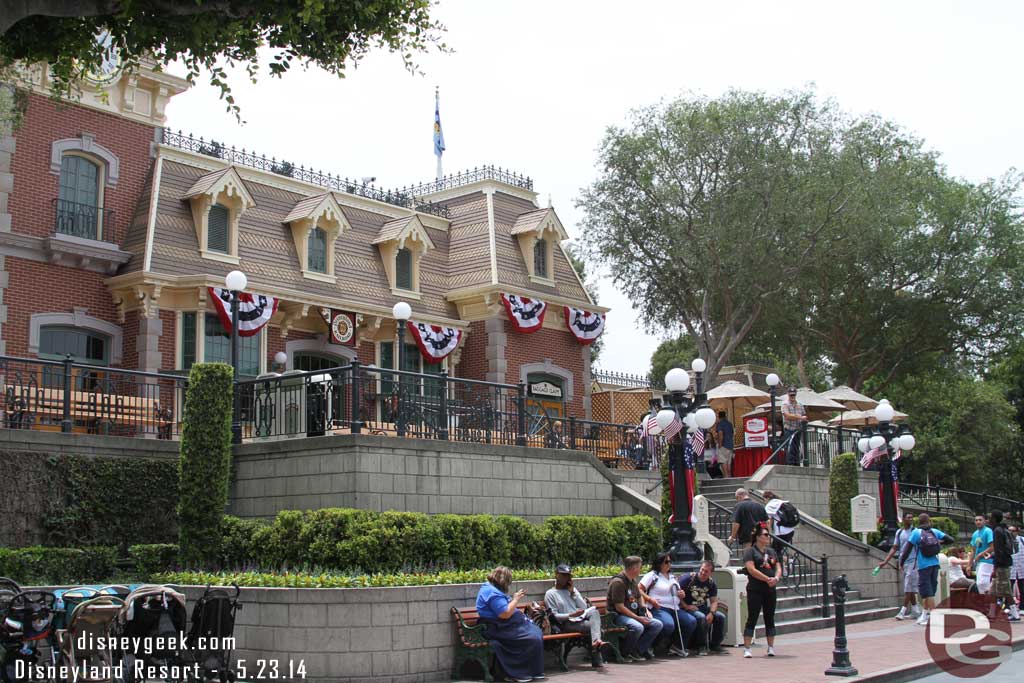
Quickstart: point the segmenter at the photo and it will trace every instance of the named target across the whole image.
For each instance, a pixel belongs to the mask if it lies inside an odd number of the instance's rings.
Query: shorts
[[[918,593],[919,579],[916,563],[904,565],[903,574],[903,593]]]
[[[939,568],[937,564],[926,568],[918,568],[917,572],[919,580],[918,587],[918,592],[922,598],[930,598],[934,597],[937,591],[938,573]]]
[[[1008,598],[1013,596],[1013,591],[1009,576],[1010,574],[1010,567],[995,567],[993,577],[990,593],[993,597],[1003,597]]]
[[[717,450],[718,461],[723,464],[730,464],[734,457],[734,450],[722,447]]]
[[[994,567],[993,563],[979,562],[976,568],[976,573],[978,589],[980,593],[988,593],[990,589]]]

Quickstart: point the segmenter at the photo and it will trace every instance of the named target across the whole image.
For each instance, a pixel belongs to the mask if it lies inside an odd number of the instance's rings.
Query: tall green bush
[[[835,529],[845,534],[851,535],[850,500],[859,493],[857,461],[856,456],[852,453],[844,453],[833,459],[830,473],[829,490],[829,509],[831,525]]]
[[[220,363],[195,364],[191,369],[185,403],[180,450],[179,487],[180,494],[178,507],[180,556],[185,565],[210,565],[218,560],[221,522],[227,504],[231,459],[231,435],[233,372],[230,366]]]
[[[102,581],[111,577],[114,571],[117,552],[115,547],[60,548],[42,547],[37,546],[17,549],[0,548],[0,575],[11,579],[22,585],[59,585]]]

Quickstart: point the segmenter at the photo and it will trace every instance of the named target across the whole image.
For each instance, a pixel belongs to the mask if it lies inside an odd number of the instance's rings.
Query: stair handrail
[[[1024,502],[986,493],[960,489],[952,489],[935,485],[900,482],[900,492],[915,490],[925,492],[925,497],[923,502],[928,503],[928,494],[935,492],[936,510],[942,512],[941,496],[945,494],[948,498],[960,502],[964,509],[970,512],[987,514],[991,511],[989,506],[990,502],[1019,517],[1024,513]],[[980,508],[964,503],[963,496],[979,499],[981,503]],[[956,509],[951,505],[947,505],[947,509]]]
[[[783,576],[780,583],[806,598],[820,598],[820,613],[822,618],[829,618],[829,597],[828,555],[817,558],[772,533],[772,540],[782,545],[783,552],[780,560],[783,564]],[[717,502],[707,498],[709,514],[714,519],[709,519],[709,530],[721,540],[721,531],[715,533],[716,526],[721,528],[723,517],[731,534],[732,512]],[[730,559],[740,559],[739,552],[741,546],[738,539],[731,544],[723,539],[730,551]],[[814,581],[809,585],[804,584],[803,577],[812,575],[810,571],[804,571],[801,565],[805,563],[813,569]]]

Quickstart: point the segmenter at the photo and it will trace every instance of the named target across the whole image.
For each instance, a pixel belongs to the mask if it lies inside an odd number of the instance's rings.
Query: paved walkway
[[[661,658],[648,662],[628,664],[608,664],[602,669],[592,669],[587,661],[575,652],[570,658],[570,673],[552,672],[552,666],[547,667],[552,679],[564,683],[605,683],[627,676],[632,680],[641,680],[645,683],[678,683],[680,676],[700,676],[701,680],[721,681],[738,680],[770,680],[791,683],[819,683],[845,680],[860,681],[873,678],[880,681],[896,680],[893,670],[905,670],[915,665],[932,662],[926,648],[924,628],[910,622],[888,619],[851,625],[847,627],[848,647],[852,664],[859,672],[858,676],[847,679],[824,675],[824,671],[831,664],[834,635],[834,628],[780,636],[776,640],[776,658],[766,658],[763,639],[753,649],[753,659],[743,659],[742,648],[728,648],[729,654],[686,658]],[[1012,625],[1014,642],[1024,640],[1024,622]],[[904,675],[900,680],[911,680]]]

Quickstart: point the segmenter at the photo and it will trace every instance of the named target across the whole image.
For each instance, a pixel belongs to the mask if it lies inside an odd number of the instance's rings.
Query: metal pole
[[[774,452],[776,445],[775,416],[776,386],[770,386],[770,398],[771,402],[770,413],[769,436],[769,445],[770,451]]]
[[[404,437],[406,433],[405,414],[405,410],[403,393],[403,386],[405,382],[403,375],[396,375],[398,392],[397,397],[397,405],[396,428],[397,436]],[[404,359],[405,353],[404,348],[405,326],[405,320],[396,320],[398,337],[397,368],[400,372],[404,367]]]
[[[72,372],[72,356],[67,354],[64,361],[63,376],[64,374],[63,401],[63,411],[61,425],[61,431],[64,433],[69,433],[73,431],[73,422],[71,416],[71,396],[73,379]]]
[[[879,545],[880,549],[887,550],[892,547],[898,527],[897,510],[897,503],[893,484],[892,459],[892,453],[888,442],[892,437],[894,432],[889,423],[879,423],[879,433],[886,440],[885,447],[885,453],[880,463],[879,480],[882,486],[882,513],[884,528],[883,537]]]
[[[846,592],[849,588],[845,575],[841,575],[832,582],[832,589],[836,610],[834,647],[832,665],[823,672],[827,675],[850,677],[858,675],[857,669],[853,667],[850,660],[845,629],[845,610]]]
[[[238,332],[239,299],[240,291],[231,290],[231,314],[232,322],[231,345],[231,363],[233,370],[233,401],[232,424],[232,444],[242,444],[242,431],[240,419],[239,363]]]
[[[516,438],[516,446],[527,446],[526,421],[526,395],[527,387],[525,383],[520,383],[517,388],[516,401],[516,427],[517,431]]]
[[[351,403],[350,430],[352,434],[357,434],[361,433],[362,423],[361,417],[360,394],[360,362],[357,358],[350,362],[351,382]]]
[[[687,492],[688,474],[694,471],[693,462],[686,455],[687,430],[685,426],[673,439],[669,446],[670,470],[673,474],[675,485],[673,489],[673,503],[672,545],[669,551],[674,571],[695,569],[699,564],[703,556],[702,550],[694,544],[695,530],[691,521],[693,502]],[[673,393],[671,401],[679,421],[701,402],[696,395],[693,401],[685,403],[682,393]]]
[[[448,371],[444,370],[440,373],[441,383],[439,401],[439,427],[437,431],[438,439],[443,440],[449,440],[449,428],[448,424],[449,420],[448,409]]]

